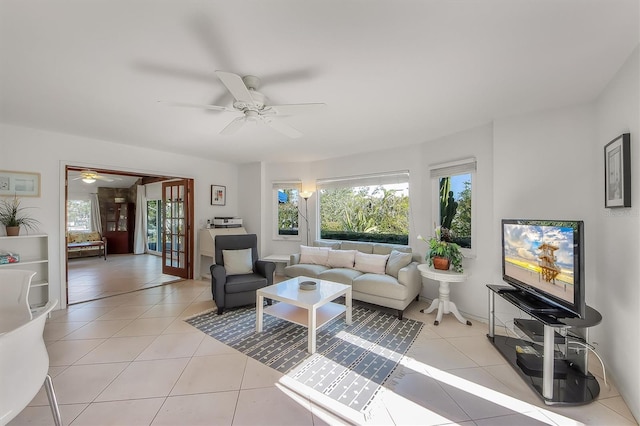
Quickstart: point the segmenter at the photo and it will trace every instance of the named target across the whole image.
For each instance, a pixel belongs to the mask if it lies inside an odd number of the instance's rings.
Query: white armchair
[[[0,270],[0,333],[13,328],[32,319],[31,311],[28,300],[30,286],[32,279],[36,272],[32,271],[15,269],[5,269]]]
[[[43,337],[44,326],[47,316],[59,301],[55,300],[49,302],[45,307],[37,312],[34,318],[13,329],[0,333],[0,398],[0,425],[5,425],[19,414],[33,399],[44,383],[56,426],[62,425],[61,418],[51,378],[48,373],[49,365],[49,358]],[[0,316],[5,315],[1,311]]]

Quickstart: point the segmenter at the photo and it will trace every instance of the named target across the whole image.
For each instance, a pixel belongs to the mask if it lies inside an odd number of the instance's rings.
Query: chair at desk
[[[0,333],[17,326],[32,319],[31,311],[28,300],[30,286],[32,279],[37,273],[33,271],[14,269],[2,269],[0,272]]]
[[[37,311],[34,318],[17,327],[0,334],[0,394],[0,425],[5,425],[19,414],[33,399],[44,383],[56,426],[62,425],[60,413],[53,387],[52,380],[48,373],[49,365],[49,358],[43,337],[43,332],[46,318],[59,301],[55,300],[49,302],[45,307]]]

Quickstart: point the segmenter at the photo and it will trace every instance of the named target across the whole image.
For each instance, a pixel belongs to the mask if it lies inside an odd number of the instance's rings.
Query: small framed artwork
[[[619,136],[604,146],[605,162],[605,208],[627,207],[631,207],[631,176],[630,137],[630,133],[626,133]]]
[[[0,170],[0,196],[34,197],[40,197],[40,173],[25,172]]]
[[[211,205],[219,205],[224,206],[226,203],[226,187],[219,185],[211,185]]]

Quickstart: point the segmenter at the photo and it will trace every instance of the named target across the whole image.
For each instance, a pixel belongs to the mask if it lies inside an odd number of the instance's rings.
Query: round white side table
[[[450,301],[450,290],[449,283],[456,282],[463,282],[471,275],[468,273],[459,273],[449,270],[446,271],[433,269],[426,264],[419,264],[418,268],[422,276],[434,280],[439,281],[439,297],[433,300],[429,308],[421,310],[422,313],[430,313],[438,308],[437,316],[434,325],[438,326],[442,318],[443,314],[447,314],[451,313],[463,324],[471,326],[473,324],[463,317],[458,310],[454,302]]]

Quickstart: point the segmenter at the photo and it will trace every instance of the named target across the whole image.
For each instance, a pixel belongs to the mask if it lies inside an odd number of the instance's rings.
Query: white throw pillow
[[[353,269],[355,260],[356,252],[355,250],[330,250],[328,254],[328,263],[330,267],[337,268],[348,268]]]
[[[223,254],[223,262],[227,275],[234,275],[249,274],[253,272],[252,249],[243,249],[241,250],[222,250]]]
[[[386,274],[390,275],[396,278],[398,277],[399,270],[405,267],[411,263],[412,259],[412,253],[405,252],[401,252],[396,250],[392,250],[389,256],[386,267]]]
[[[364,273],[368,273],[385,274],[385,269],[387,261],[390,255],[364,254],[366,253],[357,252],[355,258],[355,269]]]
[[[310,264],[314,264],[328,266],[328,256],[330,249],[329,247],[313,247],[300,245],[301,252],[300,261],[299,263]]]

